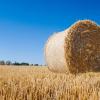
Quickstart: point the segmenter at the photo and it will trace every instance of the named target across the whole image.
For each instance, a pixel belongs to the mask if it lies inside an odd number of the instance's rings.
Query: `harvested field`
[[[58,73],[53,73],[49,71],[47,67],[27,67],[21,66],[23,67],[13,66],[0,66],[0,100],[100,100],[100,72],[94,73],[96,72],[90,72],[82,74],[75,75]]]

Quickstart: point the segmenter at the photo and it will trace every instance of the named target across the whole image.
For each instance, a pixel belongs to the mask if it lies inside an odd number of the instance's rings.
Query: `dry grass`
[[[50,72],[46,67],[24,67],[24,66],[20,68],[21,67],[14,67],[0,66],[0,100],[100,100],[100,72],[96,73],[90,73],[80,74],[76,76],[74,76],[70,74],[69,75],[63,74],[59,74]]]

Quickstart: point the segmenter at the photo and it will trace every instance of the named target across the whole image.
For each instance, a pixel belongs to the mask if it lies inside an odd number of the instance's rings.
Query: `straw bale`
[[[75,73],[91,71],[100,71],[100,26],[99,26],[95,23],[93,21],[87,20],[82,20],[77,22],[66,30],[62,32],[60,32],[51,36],[47,42],[45,49],[45,56],[47,64],[50,70],[57,72],[68,72]]]

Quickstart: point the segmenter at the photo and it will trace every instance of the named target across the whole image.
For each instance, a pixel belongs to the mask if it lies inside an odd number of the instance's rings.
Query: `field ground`
[[[0,100],[100,100],[100,72],[96,73],[91,72],[82,74],[80,74],[76,76],[69,74],[63,74],[53,73],[49,71],[47,67],[28,67],[8,66],[0,66]]]

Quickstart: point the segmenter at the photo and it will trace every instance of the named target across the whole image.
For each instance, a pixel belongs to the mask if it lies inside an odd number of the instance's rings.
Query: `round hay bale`
[[[100,71],[100,26],[97,25],[93,22],[89,20],[82,20],[77,22],[69,28],[66,30],[62,32],[55,34],[50,38],[49,39],[46,45],[45,50],[46,61],[48,66],[50,70],[58,72],[67,72],[76,73],[80,72],[95,71]]]

